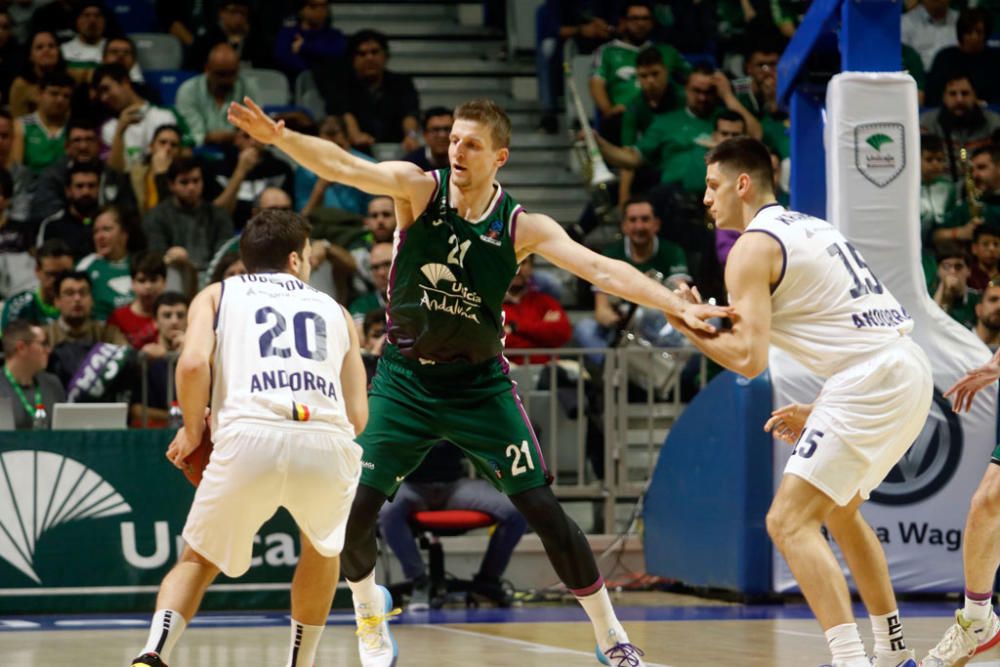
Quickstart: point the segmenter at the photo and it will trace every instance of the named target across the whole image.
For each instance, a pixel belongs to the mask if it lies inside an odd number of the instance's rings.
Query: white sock
[[[286,667],[313,667],[313,665],[321,636],[326,626],[306,625],[292,619],[291,624],[291,643],[289,660]]]
[[[875,641],[873,651],[876,656],[905,650],[907,648],[904,640],[901,621],[898,609],[882,615],[870,615],[871,623]]]
[[[615,614],[606,588],[603,584],[600,589],[587,596],[576,596],[579,602],[592,622],[597,640],[602,652],[608,650],[617,643],[628,643],[627,634]]]
[[[867,667],[869,663],[859,633],[856,623],[848,623],[835,626],[826,631],[825,635],[831,651],[833,664],[838,667]]]
[[[384,596],[377,586],[375,579],[374,569],[369,575],[359,582],[346,581],[352,593],[354,606],[356,613],[362,614],[383,613],[385,603]]]
[[[988,594],[982,594],[972,593],[966,589],[965,598],[965,602],[962,614],[966,621],[986,620],[992,607],[992,593]]]
[[[180,613],[174,610],[164,609],[155,612],[151,623],[147,643],[140,654],[156,653],[164,663],[169,664],[172,650],[186,627],[186,621]]]

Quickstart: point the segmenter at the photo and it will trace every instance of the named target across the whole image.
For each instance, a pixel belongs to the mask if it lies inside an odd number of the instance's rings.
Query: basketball
[[[200,484],[204,470],[208,463],[213,449],[210,430],[206,424],[200,444],[184,461],[185,465],[182,470],[186,478],[196,487]]]

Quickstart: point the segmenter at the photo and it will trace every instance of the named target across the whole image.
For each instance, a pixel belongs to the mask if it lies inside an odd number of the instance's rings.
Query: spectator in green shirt
[[[118,308],[132,302],[135,297],[132,287],[130,254],[144,250],[145,239],[138,221],[130,214],[114,206],[107,206],[97,215],[93,223],[94,253],[83,258],[76,267],[78,271],[86,272],[91,278],[93,303],[92,315],[95,320],[104,321]]]
[[[391,243],[385,242],[378,242],[373,245],[370,252],[370,265],[371,275],[375,288],[372,292],[361,295],[352,302],[348,309],[358,326],[360,331],[366,314],[372,310],[386,307],[386,295],[392,261],[393,247]]]
[[[680,247],[658,237],[662,221],[655,213],[652,201],[643,197],[634,197],[625,204],[621,223],[622,239],[605,248],[603,255],[626,262],[643,272],[674,285],[691,283],[685,252]],[[579,346],[590,348],[605,347],[612,343],[621,328],[628,324],[628,316],[632,314],[630,305],[596,289],[594,295],[595,306],[593,318],[585,318],[576,325],[574,334]],[[641,330],[654,336],[666,322],[659,313],[646,313],[642,320]],[[600,354],[592,354],[587,356],[594,364],[600,364],[604,357]]]
[[[17,320],[25,320],[35,324],[44,325],[59,318],[59,311],[54,304],[56,294],[55,289],[56,276],[73,269],[74,261],[72,252],[64,240],[56,238],[45,242],[37,249],[35,257],[35,275],[38,281],[37,288],[15,294],[6,300],[0,319],[0,333],[10,323]]]
[[[700,63],[693,69],[685,88],[685,108],[656,117],[645,133],[634,146],[617,147],[600,137],[599,144],[604,158],[614,166],[636,169],[645,161],[659,165],[661,183],[677,186],[686,194],[696,196],[699,200],[704,188],[704,157],[711,145],[711,137],[715,127],[715,119],[726,108],[739,114],[745,121],[748,135],[760,139],[762,135],[761,124],[738,100],[727,77],[722,72]]]
[[[964,250],[956,247],[951,250],[940,254],[938,264],[936,281],[932,292],[934,301],[955,320],[967,328],[973,328],[976,323],[976,307],[980,300],[980,292],[969,287],[968,281],[971,273]]]
[[[679,82],[683,82],[691,70],[690,66],[675,48],[667,44],[654,44],[649,40],[654,24],[653,12],[646,2],[626,2],[624,8],[623,28],[619,37],[601,46],[594,56],[594,70],[590,83],[590,93],[600,113],[601,134],[616,144],[621,133],[622,116],[631,102],[641,94],[636,78],[637,56],[645,48],[655,48],[660,51],[663,61],[671,75]]]
[[[983,146],[974,150],[971,156],[969,167],[976,192],[974,193],[978,215],[973,215],[970,211],[968,196],[960,204],[952,202],[945,214],[944,220],[932,233],[936,245],[949,242],[967,242],[974,239],[976,229],[985,223],[995,227],[1000,227],[1000,148],[992,146]]]
[[[787,129],[788,125],[788,114],[779,108],[776,93],[776,71],[781,52],[781,48],[776,39],[764,39],[755,42],[746,55],[744,67],[750,88],[740,92],[737,96],[741,104],[758,118],[762,127],[762,140],[771,148],[777,151],[782,159],[790,157],[790,140]]]
[[[935,241],[935,231],[944,225],[949,211],[956,205],[956,200],[954,183],[945,176],[946,162],[944,141],[935,135],[925,134],[921,136],[921,178],[920,217],[922,248],[922,262],[928,286],[936,279],[937,271],[936,252],[939,246]],[[942,241],[942,247],[947,242]]]
[[[13,151],[13,161],[22,163],[37,175],[63,155],[65,148],[65,133],[70,111],[70,100],[75,83],[72,77],[64,72],[52,72],[42,77],[40,84],[41,91],[37,111],[18,118],[15,123],[15,137]]]
[[[683,87],[675,85],[669,78],[669,72],[660,49],[649,47],[640,52],[636,60],[636,78],[639,85],[640,93],[628,106],[622,119],[621,145],[628,146],[635,145],[652,124],[656,118],[684,106]],[[622,168],[620,172],[619,199],[620,204],[624,204],[631,196],[633,192],[641,192],[646,190],[658,181],[656,170],[647,165],[637,170]]]

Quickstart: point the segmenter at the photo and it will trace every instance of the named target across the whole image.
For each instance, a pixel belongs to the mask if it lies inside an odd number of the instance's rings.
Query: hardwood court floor
[[[804,606],[765,607],[707,605],[701,606],[628,607],[619,610],[633,641],[644,649],[649,667],[703,667],[709,665],[739,665],[749,667],[815,667],[828,661],[822,634]],[[592,630],[574,607],[546,607],[507,611],[479,610],[405,615],[392,627],[401,651],[397,667],[550,667],[595,665]],[[100,619],[91,617],[31,619],[40,629],[26,631],[10,629],[23,621],[9,617],[0,619],[0,666],[5,667],[124,667],[145,640],[147,617],[130,615]],[[282,614],[205,614],[186,632],[172,659],[171,667],[281,667],[285,664],[288,638],[287,617]],[[921,656],[942,634],[950,622],[951,605],[945,604],[903,605],[904,621],[909,643]],[[353,627],[347,614],[335,613],[323,638],[316,667],[358,666]],[[1000,667],[1000,650],[994,650],[969,664]],[[861,621],[862,634],[870,644],[868,623]]]

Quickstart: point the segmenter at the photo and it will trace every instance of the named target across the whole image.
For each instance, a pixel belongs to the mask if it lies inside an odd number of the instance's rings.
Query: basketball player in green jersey
[[[271,119],[249,99],[230,105],[229,121],[263,143],[275,145],[322,178],[394,198],[398,224],[388,290],[387,341],[370,393],[368,426],[358,440],[364,451],[361,480],[348,522],[342,566],[354,598],[362,666],[388,667],[396,663],[397,649],[386,622],[393,604],[387,590],[375,584],[376,547],[375,528],[379,509],[439,438],[459,445],[482,474],[508,495],[541,539],[558,576],[577,597],[594,625],[599,662],[617,667],[640,667],[642,652],[631,643],[614,613],[595,559],[581,530],[568,518],[549,487],[551,478],[502,356],[503,334],[502,299],[521,259],[534,252],[610,294],[675,315],[700,332],[714,332],[707,319],[728,314],[728,309],[690,304],[624,262],[604,257],[571,240],[560,225],[546,215],[525,212],[496,181],[497,171],[509,160],[510,122],[505,112],[490,100],[469,101],[455,110],[449,150],[450,168],[426,173],[409,162],[370,163],[352,156],[330,142],[293,132]]]

